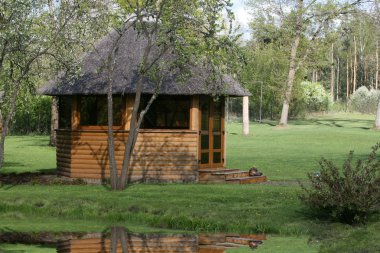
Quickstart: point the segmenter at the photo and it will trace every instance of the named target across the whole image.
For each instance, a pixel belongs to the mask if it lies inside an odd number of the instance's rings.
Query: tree
[[[375,11],[376,15],[375,17],[378,28],[380,28],[380,8],[378,0],[374,0],[375,7],[376,13]],[[375,126],[376,129],[380,129],[380,101],[379,99],[377,111],[376,113]],[[377,34],[376,34],[379,40],[380,34],[378,31]],[[378,78],[378,67],[377,70],[377,75],[376,77]],[[378,43],[377,45],[377,51],[378,49]],[[376,54],[376,57],[378,57],[378,54]],[[376,79],[376,83],[378,80],[378,79]],[[377,61],[378,63],[378,58]]]
[[[287,76],[283,90],[283,99],[281,117],[279,125],[283,126],[287,125],[290,104],[293,98],[296,78],[299,70],[307,69],[305,65],[310,62],[314,52],[319,49],[322,45],[327,43],[331,46],[332,41],[329,41],[329,33],[335,30],[337,26],[333,21],[337,18],[342,16],[351,12],[352,8],[360,3],[360,1],[346,2],[325,2],[313,0],[309,1],[300,0],[292,1],[279,1],[275,0],[263,2],[251,0],[250,4],[255,12],[261,12],[270,13],[274,26],[287,28],[286,33],[286,39],[282,42],[289,45],[289,50]],[[318,71],[313,71],[313,79],[319,78]]]
[[[113,48],[107,60],[108,90],[107,94],[108,106],[108,152],[110,164],[111,186],[112,190],[121,190],[126,187],[129,166],[140,127],[144,116],[159,93],[161,83],[166,75],[175,73],[183,79],[191,73],[191,66],[195,64],[202,64],[210,70],[210,83],[221,81],[220,76],[228,70],[230,65],[229,58],[233,54],[234,42],[231,38],[232,34],[231,22],[227,28],[223,20],[224,10],[226,11],[228,18],[232,20],[231,4],[230,0],[194,0],[190,1],[180,0],[138,1],[120,0],[116,1],[125,13],[122,28],[116,28],[117,36],[114,40]],[[141,40],[143,51],[138,70],[138,75],[136,83],[136,90],[128,137],[125,146],[124,157],[120,175],[118,171],[114,151],[112,107],[112,88],[113,84],[112,75],[119,42],[125,30],[132,28],[137,30]],[[155,83],[156,91],[151,97],[146,107],[140,110],[140,101],[146,78]],[[175,55],[175,57],[168,58],[167,55]]]
[[[353,6],[360,4],[361,0],[340,4],[334,5],[330,3],[324,4],[313,1],[304,6],[302,0],[297,0],[296,21],[294,27],[295,34],[290,57],[289,72],[285,91],[283,107],[279,124],[281,126],[285,126],[287,125],[289,110],[289,104],[291,99],[295,73],[301,64],[303,64],[313,47],[312,45],[303,53],[303,57],[297,62],[296,56],[301,35],[304,28],[302,24],[308,24],[312,23],[317,24],[310,37],[311,37],[310,42],[314,42],[320,35],[325,27],[329,26],[332,20],[333,20],[341,15],[349,13]],[[334,95],[333,90],[334,86],[333,77],[333,73],[331,76],[331,94]],[[312,9],[311,13],[308,13],[308,9]],[[309,22],[313,20],[315,22]]]
[[[96,24],[101,24],[104,18],[91,11],[96,6],[99,10],[101,5],[105,9],[107,4],[100,1],[73,1],[63,0],[53,5],[51,1],[37,0],[3,0],[0,4],[0,85],[4,93],[1,108],[3,119],[0,147],[0,169],[4,160],[4,147],[6,135],[13,118],[21,90],[33,92],[42,75],[41,72],[46,68],[51,71],[73,70],[72,66],[75,62],[75,53],[80,52],[80,48],[97,35],[90,27]]]

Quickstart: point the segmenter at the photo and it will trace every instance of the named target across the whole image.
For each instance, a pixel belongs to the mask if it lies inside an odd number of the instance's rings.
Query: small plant
[[[302,202],[313,210],[320,216],[327,216],[335,220],[349,224],[364,223],[367,221],[369,214],[380,210],[380,160],[377,156],[377,152],[380,146],[380,143],[372,147],[372,151],[365,161],[357,160],[356,165],[353,165],[353,151],[350,152],[348,158],[344,163],[341,169],[332,162],[323,158],[319,162],[321,169],[319,173],[308,173],[308,177],[310,181],[310,186],[301,185],[303,192],[300,198]]]

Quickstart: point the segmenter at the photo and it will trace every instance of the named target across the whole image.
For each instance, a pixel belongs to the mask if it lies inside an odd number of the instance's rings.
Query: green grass
[[[340,165],[347,157],[350,150],[354,150],[356,158],[364,158],[369,154],[371,146],[380,140],[380,131],[371,130],[374,120],[372,115],[346,114],[334,114],[332,115],[326,115],[319,118],[310,118],[306,120],[302,120],[290,121],[289,127],[285,129],[274,126],[278,122],[268,122],[260,124],[251,124],[250,129],[250,136],[246,137],[241,135],[242,129],[242,125],[236,123],[228,125],[227,130],[228,134],[227,139],[227,159],[228,167],[233,168],[248,169],[254,165],[258,167],[268,176],[269,180],[286,180],[305,179],[307,172],[319,170],[318,166],[318,162],[322,156],[335,162]]]
[[[29,245],[15,244],[17,245],[11,244],[0,244],[0,252],[8,253],[20,253],[24,252],[33,253],[55,253],[57,252],[55,247],[51,246],[35,245]]]
[[[304,236],[297,237],[291,236],[270,236],[253,252],[258,253],[266,253],[289,252],[300,252],[317,253],[319,249],[318,244],[314,243],[308,243],[308,237]],[[226,252],[230,253],[252,253],[252,249],[248,247],[243,247],[236,249],[231,249]]]
[[[180,230],[197,231],[226,231],[242,233],[260,232],[272,234],[269,238],[256,252],[379,252],[380,234],[380,215],[373,216],[366,226],[353,227],[311,218],[298,199],[299,187],[294,183],[294,179],[306,179],[306,172],[318,170],[318,160],[323,156],[340,164],[346,159],[349,150],[355,150],[356,158],[365,158],[370,151],[370,147],[380,140],[380,132],[372,130],[373,117],[367,115],[337,114],[303,120],[291,121],[287,130],[270,125],[276,122],[251,125],[251,135],[247,137],[241,136],[241,125],[236,123],[228,125],[228,167],[246,169],[255,164],[272,180],[285,180],[282,184],[264,185],[209,185],[187,184],[143,184],[130,186],[127,190],[120,192],[111,192],[103,186],[49,186],[33,185],[11,186],[5,185],[0,188],[0,230],[13,229],[20,231],[27,230],[66,230],[77,225],[76,229],[88,231],[117,224]],[[54,149],[47,147],[48,137],[8,137],[6,147],[6,165],[3,172],[38,171],[55,167],[55,154]],[[244,248],[234,252],[249,252]]]
[[[5,149],[5,155],[4,166],[1,170],[1,173],[10,173],[33,172],[50,170],[54,170],[56,166],[55,159],[55,148],[48,146],[49,137],[45,136],[10,136],[6,138]]]
[[[309,221],[299,213],[303,211],[296,194],[299,189],[285,186],[253,185],[238,186],[232,185],[171,185],[133,185],[123,192],[110,192],[102,186],[29,186],[5,187],[0,189],[0,213],[0,218],[14,217],[22,220],[31,217],[49,217],[97,221],[114,223],[121,222],[132,222],[157,227],[178,229],[213,231],[256,232],[290,234],[309,234]]]

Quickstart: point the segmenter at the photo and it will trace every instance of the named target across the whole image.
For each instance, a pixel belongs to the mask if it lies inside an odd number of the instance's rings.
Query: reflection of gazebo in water
[[[111,253],[115,252],[126,253],[175,253],[179,252],[186,253],[225,253],[228,249],[246,246],[253,242],[258,243],[266,239],[264,235],[249,235],[245,236],[235,235],[169,235],[146,234],[144,235],[132,234],[128,234],[124,233],[123,238],[117,239],[114,234],[111,235],[111,239],[107,237],[96,235],[81,239],[75,239],[59,242],[57,252],[60,253]],[[111,252],[111,242],[118,246]],[[123,246],[123,241],[125,242]]]

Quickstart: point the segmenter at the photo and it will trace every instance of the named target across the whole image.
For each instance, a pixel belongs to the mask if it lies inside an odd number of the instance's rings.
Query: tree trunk
[[[339,89],[340,81],[340,77],[339,79],[340,73],[340,61],[338,56],[337,61],[337,67],[336,82],[336,101],[340,100],[339,99],[339,93],[340,87]]]
[[[334,44],[332,44],[331,47],[331,61],[330,70],[331,68],[330,75],[330,96],[333,102],[334,100],[334,94],[335,78],[334,60]]]
[[[117,180],[118,176],[116,160],[115,155],[115,149],[113,131],[113,98],[112,85],[112,81],[111,81],[108,86],[107,99],[107,105],[108,123],[108,127],[107,131],[108,137],[108,149],[109,163],[110,169],[111,187],[114,191],[118,189],[117,184]]]
[[[363,64],[364,72],[364,82],[361,82],[363,83],[361,84],[366,86],[368,81],[368,72],[367,59],[364,59],[362,63]]]
[[[355,92],[356,91],[357,73],[357,45],[355,35],[354,37],[354,58],[353,75],[353,88],[352,92]]]
[[[297,67],[296,64],[296,60],[297,52],[301,36],[303,23],[303,0],[297,0],[297,17],[295,27],[295,35],[294,40],[292,44],[290,57],[289,68],[288,76],[287,81],[282,110],[281,117],[279,124],[281,126],[287,126],[288,122],[289,106],[291,100],[294,81]]]
[[[126,232],[124,227],[113,227],[111,230],[111,238],[110,249],[110,253],[115,253],[120,252],[119,250],[121,249],[121,252],[124,253],[128,253],[128,249]]]
[[[375,87],[376,91],[378,89],[379,81],[379,42],[377,39],[376,46],[376,64],[375,81]]]
[[[350,86],[349,73],[349,57],[347,53],[346,69],[346,101],[350,100],[349,99]]]
[[[379,78],[378,80],[379,73],[379,54],[378,56],[379,44],[377,39],[376,50],[376,90],[378,87]],[[376,129],[380,129],[380,100],[379,100],[377,109],[375,123],[375,127]],[[380,11],[379,4],[378,0],[374,0],[375,4],[377,16],[377,21],[378,29],[380,26]],[[379,36],[379,34],[376,35]]]
[[[54,147],[56,146],[56,131],[54,130],[58,129],[58,119],[59,115],[58,108],[58,97],[54,96],[53,98],[52,96],[51,116],[50,142],[49,144]]]
[[[10,110],[5,117],[2,128],[0,144],[0,168],[4,167],[3,166],[4,161],[5,141],[9,125],[13,117],[13,115],[15,112],[17,98],[20,84],[20,81],[19,81],[14,84],[14,91],[12,95],[10,103],[11,103]],[[5,92],[4,95],[5,97]]]
[[[107,80],[108,84],[107,95],[107,119],[108,117],[107,123],[108,127],[107,128],[107,139],[108,155],[110,172],[111,188],[113,190],[118,190],[118,172],[115,154],[115,150],[113,128],[113,74],[115,65],[116,53],[119,47],[119,42],[122,36],[120,32],[118,37],[113,45],[112,51],[109,54],[106,62],[107,70]]]
[[[375,125],[375,129],[380,129],[380,100],[379,100],[376,114]]]
[[[243,99],[243,134],[244,136],[248,136],[249,134],[249,100],[248,96],[244,96]]]
[[[135,145],[140,127],[144,116],[146,112],[157,96],[156,93],[152,96],[145,109],[138,114],[140,105],[141,95],[143,90],[143,86],[144,76],[148,70],[147,68],[148,64],[148,58],[150,54],[153,45],[151,39],[149,39],[145,48],[141,63],[141,68],[139,72],[139,76],[136,85],[136,89],[134,105],[131,118],[130,127],[129,133],[127,141],[125,145],[125,150],[121,174],[118,180],[117,190],[122,190],[126,187],[127,181],[127,177],[131,158]],[[159,89],[160,85],[157,86],[157,92]]]

